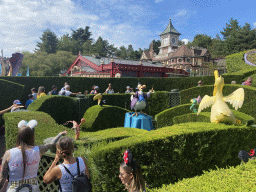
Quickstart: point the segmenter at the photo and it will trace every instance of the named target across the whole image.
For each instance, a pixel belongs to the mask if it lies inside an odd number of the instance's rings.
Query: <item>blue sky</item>
[[[256,14],[255,10],[256,4],[256,0],[247,0],[243,1],[239,0],[136,0],[69,0],[0,0],[0,49],[4,49],[4,56],[10,57],[14,51],[28,51],[33,52],[36,46],[36,42],[39,41],[44,30],[48,28],[54,32],[59,37],[66,33],[71,33],[71,29],[77,29],[81,27],[90,26],[94,41],[100,36],[109,41],[109,43],[119,47],[123,45],[127,47],[131,43],[135,49],[142,48],[148,48],[151,41],[160,39],[159,35],[167,27],[170,17],[175,28],[181,33],[180,40],[186,40],[193,41],[195,34],[206,34],[213,37],[220,33],[232,17],[238,20],[239,24],[243,26],[247,21],[252,28],[256,28]]]

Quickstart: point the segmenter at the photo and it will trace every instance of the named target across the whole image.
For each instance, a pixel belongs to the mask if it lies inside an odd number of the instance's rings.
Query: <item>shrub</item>
[[[242,52],[237,53],[227,56],[226,59],[226,65],[228,73],[237,72],[237,71],[241,71],[249,69],[254,69],[256,68],[245,63],[244,58],[244,54],[248,51],[244,51]]]
[[[81,126],[81,130],[86,131],[96,131],[105,129],[109,128],[122,127],[124,124],[125,117],[125,113],[129,112],[128,110],[118,107],[105,105],[101,106],[100,105],[97,105],[90,107],[85,113],[83,118],[87,120]]]
[[[160,188],[156,189],[148,190],[154,192],[161,192],[178,191],[176,192],[185,191],[199,192],[212,191],[255,191],[256,187],[253,183],[255,182],[256,170],[256,161],[254,160],[247,163],[248,164],[239,165],[235,167],[217,168],[217,170],[204,171],[204,175],[193,177],[195,178],[184,179],[174,184],[166,185]]]
[[[174,117],[173,119],[173,123],[176,124],[184,123],[189,122],[206,122],[210,123],[210,118],[211,112],[202,112],[198,115],[198,117],[196,113],[190,113],[183,115]],[[254,118],[251,116],[240,112],[235,110],[231,110],[236,118],[240,120],[241,122],[241,124],[236,124],[239,125],[246,125],[250,126],[254,122]]]
[[[18,83],[13,82],[1,79],[0,80],[0,85],[1,89],[0,90],[1,100],[0,102],[1,110],[8,108],[12,105],[14,100],[19,99],[21,98],[24,87],[25,86]],[[0,126],[4,125],[4,121],[3,120],[2,115],[0,115]]]
[[[109,191],[113,192],[121,191],[123,187],[118,177],[119,164],[123,161],[122,155],[124,151],[129,148],[132,152],[134,158],[136,158],[143,169],[144,176],[147,183],[152,187],[159,187],[163,184],[173,183],[184,178],[188,178],[203,174],[203,170],[217,169],[215,166],[222,168],[228,165],[233,166],[239,165],[240,161],[236,156],[241,149],[248,150],[255,147],[256,143],[255,139],[256,129],[252,127],[240,126],[229,126],[222,124],[217,124],[197,122],[198,123],[186,123],[151,131],[146,134],[131,137],[109,143],[104,142],[100,144],[93,145],[91,149],[86,151],[81,145],[75,155],[86,155],[88,159],[88,163],[91,170],[91,175],[94,191]]]
[[[39,145],[43,144],[44,139],[55,136],[60,132],[66,130],[68,131],[68,135],[74,137],[74,131],[67,128],[61,125],[59,125],[47,114],[43,112],[21,111],[23,112],[6,113],[4,114],[5,126],[6,150],[15,147],[18,129],[17,125],[18,125],[19,121],[24,120],[29,121],[33,119],[34,119],[38,121],[38,125],[35,129],[35,145]]]
[[[50,115],[57,123],[62,124],[70,120],[79,120],[78,115],[78,107],[76,102],[72,98],[64,96],[44,96],[34,101],[29,105],[28,109],[34,111],[41,111],[46,113]]]

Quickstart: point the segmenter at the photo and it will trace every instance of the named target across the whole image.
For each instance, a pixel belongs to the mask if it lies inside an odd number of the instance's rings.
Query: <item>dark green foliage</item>
[[[159,113],[155,116],[155,118],[157,122],[157,128],[160,128],[173,125],[174,123],[174,122],[173,118],[177,116],[183,115],[193,112],[190,109],[190,105],[191,107],[192,103],[190,104],[185,104],[170,108],[171,109],[167,109]],[[210,107],[209,109],[204,110],[206,111],[210,111]],[[192,97],[191,99],[193,99]],[[176,121],[177,123],[177,120]]]
[[[187,178],[174,184],[166,185],[162,187],[157,189],[157,188],[149,190],[151,192],[170,192],[170,191],[174,192],[187,191],[195,192],[218,191],[255,191],[255,185],[254,185],[256,174],[256,161],[252,160],[245,164],[234,167],[227,166],[226,168],[217,168],[217,170],[204,171],[204,175],[191,178]]]
[[[209,112],[202,112],[198,115],[195,113],[190,113],[183,115],[177,116],[173,118],[173,123],[175,124],[179,124],[189,122],[205,122],[210,123],[210,117],[211,113]],[[241,124],[235,124],[238,125],[250,125],[254,123],[254,118],[251,116],[240,112],[235,110],[232,110],[233,113],[235,117],[241,121]]]
[[[24,85],[22,85],[18,83],[13,82],[1,79],[0,80],[0,88],[1,86],[0,93],[1,97],[0,104],[0,110],[3,110],[12,106],[14,100],[19,99],[21,99],[22,94],[24,89]],[[4,122],[2,118],[2,115],[0,115],[0,124],[1,126],[5,123]]]
[[[72,98],[64,96],[44,96],[34,101],[30,104],[28,109],[34,111],[41,111],[46,113],[52,117],[57,123],[62,124],[66,122],[67,121],[74,120],[78,121],[79,120],[78,115],[78,107],[76,102]]]
[[[27,122],[33,119],[37,120],[38,124],[38,125],[35,129],[35,144],[37,145],[41,145],[46,138],[50,137],[54,137],[60,132],[67,130],[70,137],[74,137],[74,131],[66,128],[66,127],[57,124],[52,117],[43,112],[27,111],[23,111],[21,112],[7,113],[3,115],[5,122],[5,131],[6,145],[6,149],[9,149],[16,146],[16,141],[18,129],[17,124],[22,120],[26,120]]]
[[[86,131],[96,131],[105,129],[109,128],[122,127],[124,124],[125,117],[125,113],[129,112],[128,110],[118,107],[105,105],[101,106],[100,105],[96,105],[94,106],[89,108],[85,113],[83,118],[87,121],[81,125],[81,130]]]
[[[37,42],[37,46],[39,51],[46,52],[48,54],[56,53],[57,52],[58,44],[58,39],[55,33],[50,30],[51,29],[46,29],[43,33],[41,38],[40,36],[40,40],[43,42]]]
[[[229,126],[222,124],[217,124],[197,122],[198,123],[186,123],[151,131],[146,134],[132,137],[109,143],[104,142],[101,144],[93,145],[90,151],[85,152],[82,148],[79,148],[76,154],[81,155],[87,154],[89,167],[93,169],[91,178],[94,185],[94,191],[106,191],[117,192],[122,190],[123,186],[118,177],[119,164],[123,161],[122,155],[124,151],[129,148],[132,152],[133,156],[143,168],[143,174],[147,182],[151,188],[155,187],[159,187],[163,184],[173,183],[184,178],[192,177],[203,174],[203,170],[216,169],[216,165],[221,168],[228,166],[236,166],[241,162],[237,157],[238,152],[242,149],[249,151],[252,148],[256,146],[256,142],[254,138],[256,133],[256,129],[252,127],[240,126]]]

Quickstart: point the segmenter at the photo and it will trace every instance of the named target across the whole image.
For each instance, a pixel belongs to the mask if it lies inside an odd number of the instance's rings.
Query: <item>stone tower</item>
[[[160,34],[161,42],[161,46],[158,48],[160,49],[159,53],[157,57],[168,57],[168,54],[171,52],[175,52],[173,51],[177,50],[178,46],[179,37],[181,34],[174,28],[172,24],[171,19],[170,19],[169,23],[166,29]]]

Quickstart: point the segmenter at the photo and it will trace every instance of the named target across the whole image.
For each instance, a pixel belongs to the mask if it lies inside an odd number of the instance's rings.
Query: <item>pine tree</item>
[[[58,48],[58,40],[56,34],[49,29],[47,29],[43,32],[42,37],[40,37],[40,40],[43,42],[37,42],[37,45],[35,45],[39,48],[38,49],[36,48],[37,51],[40,51],[45,52],[49,54],[54,53],[56,53]]]

